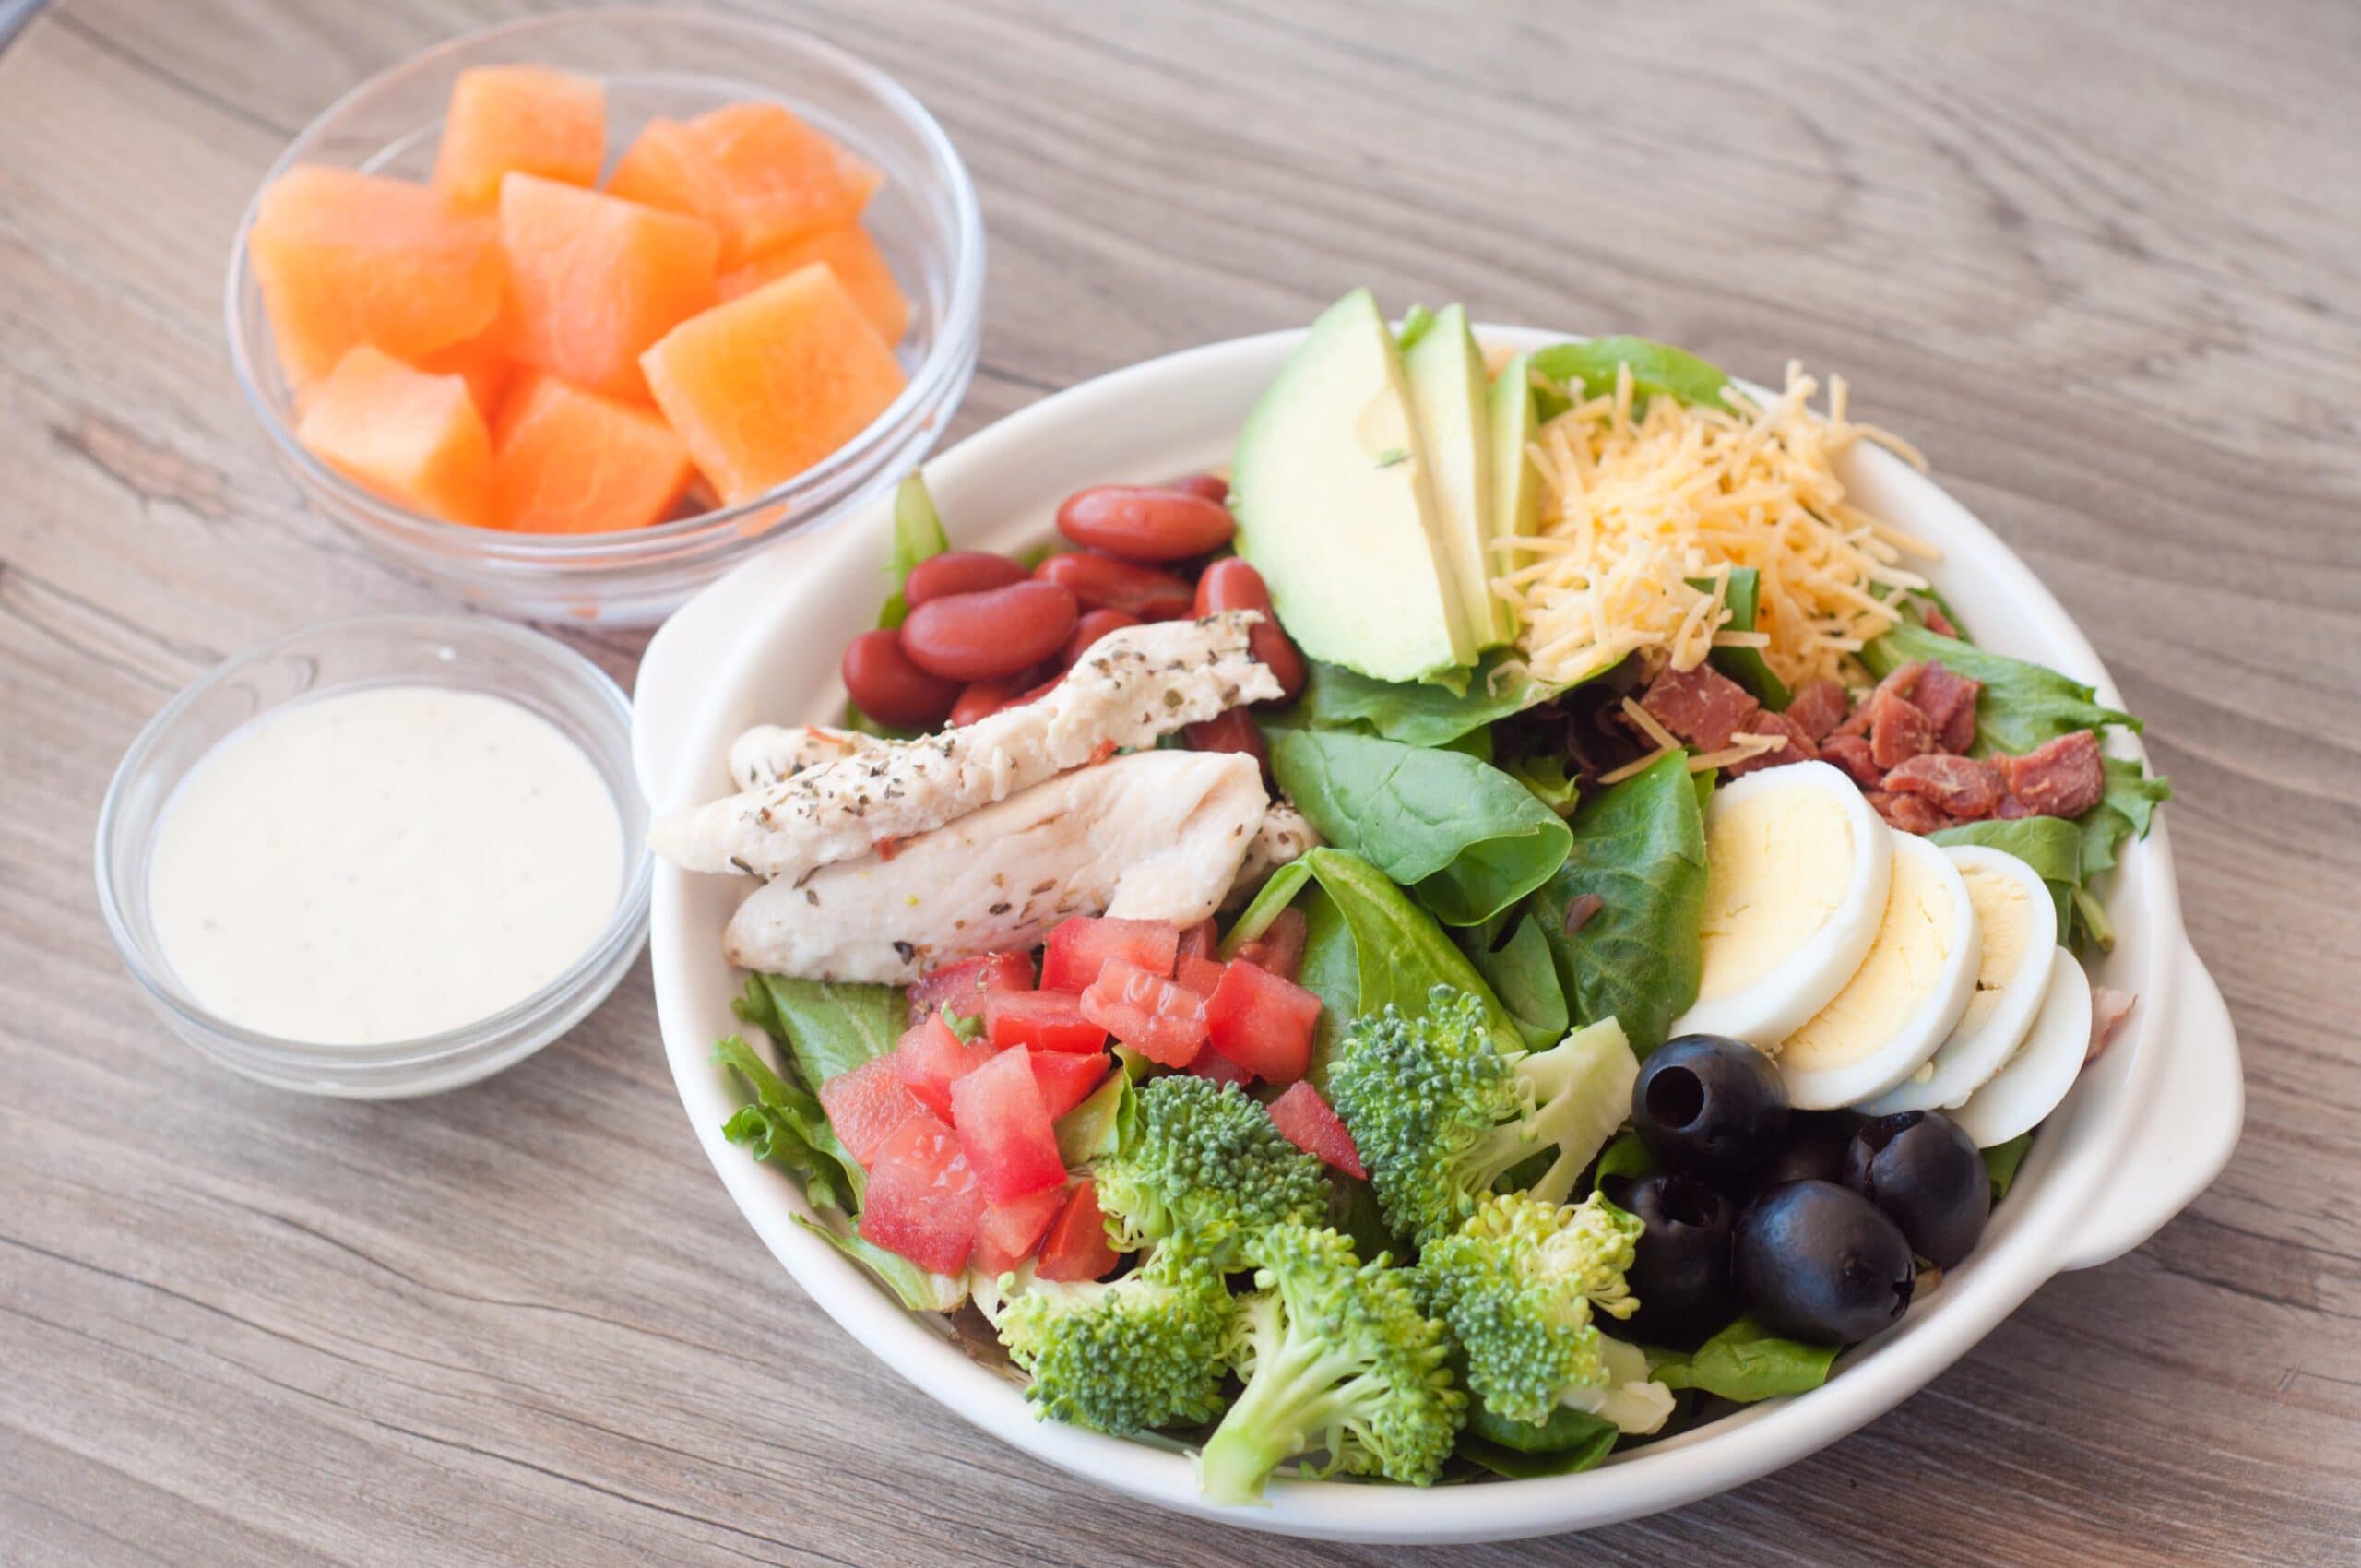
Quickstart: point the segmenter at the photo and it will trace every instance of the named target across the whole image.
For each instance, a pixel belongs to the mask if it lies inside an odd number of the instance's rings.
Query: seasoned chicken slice
[[[1263,821],[1241,862],[1235,881],[1223,905],[1225,909],[1245,905],[1278,868],[1299,859],[1325,841],[1291,801],[1280,799],[1269,804]]]
[[[873,854],[820,868],[801,881],[774,880],[744,900],[725,932],[725,954],[735,965],[764,972],[832,980],[905,983],[941,963],[995,950],[1030,948],[1068,915],[1102,913],[1192,924],[1212,914],[1228,890],[1264,816],[1267,800],[1255,760],[1238,754],[1148,750],[1068,773],[901,843],[890,860]]]
[[[808,769],[826,766],[854,755],[884,751],[891,742],[859,731],[820,725],[758,725],[744,731],[731,746],[729,756],[730,776],[742,792],[771,788]]]
[[[914,837],[1113,752],[1140,749],[1184,725],[1211,719],[1234,706],[1277,696],[1278,682],[1248,650],[1247,633],[1260,618],[1254,612],[1228,612],[1196,620],[1159,623],[1117,631],[1097,641],[1056,687],[1038,699],[943,733],[859,750],[840,761],[804,769],[778,783],[669,815],[652,829],[648,843],[658,855],[686,870],[796,878],[816,867],[865,856],[882,842]]]

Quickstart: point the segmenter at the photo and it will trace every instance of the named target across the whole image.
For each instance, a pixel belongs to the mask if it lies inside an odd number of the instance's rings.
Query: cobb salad
[[[2112,943],[2100,882],[2168,790],[2104,738],[2138,723],[2061,674],[1978,647],[1932,585],[1933,551],[1858,507],[1843,479],[1853,445],[1898,440],[1849,419],[1842,381],[1754,394],[1679,349],[1627,338],[1488,356],[1458,306],[1389,321],[1364,290],[1323,313],[1245,422],[1228,475],[1114,476],[1058,509],[1054,544],[1024,558],[955,548],[919,478],[903,487],[879,624],[845,649],[842,723],[758,725],[730,748],[731,794],[666,817],[650,842],[677,865],[753,883],[724,938],[751,1030],[717,1047],[749,1091],[727,1135],[801,1182],[816,1229],[914,1310],[963,1314],[1046,1419],[1187,1445],[1209,1501],[1252,1505],[1275,1474],[1342,1475],[1417,1485],[1572,1472],[1752,1400],[1806,1392],[1971,1254],[2037,1130],[2135,1000],[2091,985],[2075,956]]]

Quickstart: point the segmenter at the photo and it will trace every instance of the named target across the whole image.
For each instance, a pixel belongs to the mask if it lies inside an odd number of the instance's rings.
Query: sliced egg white
[[[2055,1109],[2073,1086],[2088,1054],[2093,1014],[2092,991],[2083,969],[2062,947],[2057,952],[2044,1004],[2019,1051],[1951,1116],[1979,1147],[1990,1147],[2033,1129]]]
[[[1853,1105],[1887,1092],[1928,1061],[1957,1025],[1973,995],[1981,946],[1975,910],[1963,875],[1941,849],[1914,835],[1892,834],[1890,887],[1882,920],[1859,968],[1828,1004],[1778,1045],[1774,1053],[1794,1106],[1812,1111]]]
[[[1718,1033],[1769,1050],[1817,1015],[1852,979],[1875,941],[1888,901],[1895,837],[1848,778],[1826,763],[1807,762],[1764,770],[1724,784],[1714,792],[1705,814],[1708,875],[1702,925],[1703,966],[1698,1002],[1674,1025],[1674,1033]]]
[[[1928,1062],[1888,1092],[1859,1107],[1872,1115],[1958,1106],[2000,1069],[2027,1037],[2048,989],[2058,936],[2055,900],[2037,872],[2018,857],[1983,845],[1947,846],[1943,851],[1964,876],[1977,919],[1981,950],[1971,998],[1957,1025]]]

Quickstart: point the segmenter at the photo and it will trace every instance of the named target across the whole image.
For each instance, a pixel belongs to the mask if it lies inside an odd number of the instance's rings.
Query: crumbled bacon
[[[1932,720],[1908,698],[1882,690],[1871,699],[1869,731],[1873,758],[1880,769],[1892,769],[1911,758],[1937,750],[1937,730]]]
[[[1847,735],[1867,735],[1874,719],[1878,702],[1888,695],[1908,701],[1925,666],[1913,661],[1898,667],[1885,677],[1866,700],[1833,732]]]
[[[1898,830],[1917,835],[1931,833],[1952,825],[1950,819],[1935,805],[1916,795],[1873,790],[1868,797],[1888,824]]]
[[[2102,985],[2092,986],[2093,1004],[2092,1032],[2084,1064],[2096,1060],[2107,1047],[2118,1029],[2137,1002],[2136,995]]]
[[[2101,802],[2107,788],[2096,732],[2085,730],[2060,736],[2020,756],[2000,756],[1994,759],[2011,798],[2024,808],[2024,814],[2073,818]]]
[[[1886,791],[1922,798],[1953,822],[1978,820],[1991,816],[1999,802],[2001,790],[1996,771],[1985,763],[1964,757],[1936,753],[1914,756],[1887,772],[1881,783]]]
[[[1952,672],[1937,660],[1927,663],[1911,699],[1934,723],[1941,750],[1964,755],[1973,744],[1975,731],[1975,707],[1981,683]]]
[[[1818,758],[1819,750],[1809,733],[1788,714],[1766,710],[1759,712],[1750,721],[1750,733],[1783,735],[1786,742],[1777,749],[1731,764],[1728,769],[1729,777],[1738,777],[1759,769]]]
[[[1820,744],[1821,759],[1839,767],[1865,790],[1876,790],[1881,785],[1882,774],[1874,762],[1870,742],[1860,735],[1830,735]]]
[[[1667,668],[1653,680],[1639,705],[1674,735],[1707,753],[1729,747],[1733,734],[1750,731],[1762,710],[1756,699],[1742,687],[1703,662],[1686,672]]]
[[[1833,680],[1821,679],[1809,683],[1793,693],[1785,714],[1797,724],[1810,740],[1816,743],[1829,737],[1847,717],[1849,701],[1843,687]]]

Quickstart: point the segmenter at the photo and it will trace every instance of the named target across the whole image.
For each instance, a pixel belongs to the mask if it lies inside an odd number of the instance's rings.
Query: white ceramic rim
[[[1035,1420],[1015,1383],[971,1360],[936,1327],[896,1307],[859,1266],[798,1223],[802,1198],[782,1172],[749,1159],[718,1132],[735,1099],[710,1058],[712,1032],[689,1017],[697,970],[721,964],[712,935],[682,926],[690,874],[658,866],[653,914],[651,964],[668,1057],[698,1140],[754,1229],[814,1301],[887,1365],[967,1420],[1039,1458],[1145,1502],[1221,1523],[1295,1536],[1407,1544],[1512,1539],[1596,1526],[1679,1505],[1755,1479],[1809,1454],[1884,1413],[1958,1359],[2055,1273],[2102,1264],[2138,1245],[2203,1190],[2227,1161],[2243,1121],[2243,1082],[2231,1020],[2182,930],[2167,825],[2124,852],[2111,902],[2123,954],[2144,954],[2139,971],[2107,977],[2141,998],[2122,1033],[2047,1124],[1982,1248],[1889,1333],[1847,1352],[1828,1384],[1805,1396],[1765,1402],[1577,1475],[1421,1490],[1342,1481],[1275,1480],[1264,1510],[1216,1510],[1199,1498],[1189,1458],[1174,1450]],[[782,546],[718,583],[667,624],[644,659],[635,701],[643,786],[658,811],[706,791],[730,736],[729,694],[751,676],[737,650],[816,598],[874,588],[891,509],[882,502],[825,539]],[[1163,406],[1185,409],[1210,386],[1259,388],[1302,334],[1293,330],[1205,346],[1117,372],[1035,403],[933,460],[928,479],[969,546],[1010,548],[1040,531],[1046,520],[963,517],[955,495],[1034,445],[1122,445]],[[1993,532],[1930,481],[1880,448],[1861,454],[1856,481],[1906,500],[1913,523],[1991,580],[1987,600],[2035,628],[2046,660],[2121,702],[2097,655],[2047,588]],[[1478,337],[1514,350],[1542,347],[1574,335],[1486,326]],[[1142,477],[1110,458],[1108,469],[1072,481]],[[2141,756],[2136,739],[2123,736],[2113,749]]]

